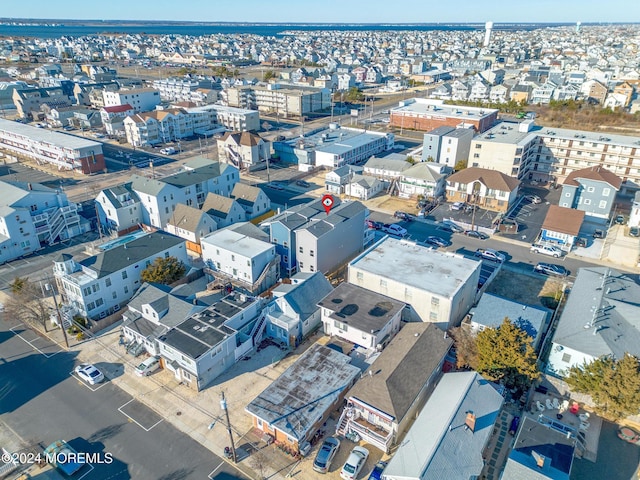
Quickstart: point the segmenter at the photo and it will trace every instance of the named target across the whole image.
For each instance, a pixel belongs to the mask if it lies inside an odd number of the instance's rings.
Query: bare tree
[[[268,463],[268,459],[265,453],[261,450],[257,450],[251,457],[250,463],[252,467],[256,472],[259,476],[259,480],[263,480],[268,477],[266,477],[266,472]]]
[[[11,318],[32,326],[42,326],[47,332],[47,321],[49,318],[49,306],[39,285],[30,281],[26,278],[16,277],[10,285],[11,295],[5,306],[5,318]]]

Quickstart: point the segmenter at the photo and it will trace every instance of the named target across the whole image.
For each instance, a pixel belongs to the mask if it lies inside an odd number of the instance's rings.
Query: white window
[[[591,203],[591,199],[584,199],[584,204],[586,205],[590,205]]]
[[[607,205],[607,201],[605,200],[601,200],[599,203],[599,208],[601,209],[605,209]]]
[[[595,191],[595,188],[590,186],[591,187],[587,187],[587,192],[591,193]]]
[[[610,194],[610,189],[608,188],[604,188],[602,191],[602,196],[609,196]]]

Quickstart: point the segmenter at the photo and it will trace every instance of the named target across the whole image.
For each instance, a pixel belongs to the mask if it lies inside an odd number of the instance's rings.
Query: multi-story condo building
[[[13,89],[13,102],[20,118],[37,118],[43,105],[47,105],[52,108],[61,107],[67,107],[73,105],[70,98],[61,87],[52,87],[48,88],[37,88]]]
[[[274,83],[265,87],[257,86],[250,86],[232,87],[225,90],[227,106],[254,109],[286,117],[293,116],[301,116],[331,107],[331,95],[329,89],[289,84],[282,84]]]
[[[54,190],[37,183],[29,183],[0,181],[0,190],[2,194],[0,198],[0,264],[33,253],[45,245],[50,245],[86,232],[90,229],[90,223],[79,216],[76,204],[68,201],[66,194],[59,190]]]
[[[621,192],[628,193],[640,189],[640,137],[536,126],[531,119],[518,124],[503,122],[473,139],[469,166],[498,170],[521,180],[547,181],[558,184],[562,183],[572,172],[592,167],[601,166],[622,179]]]
[[[102,252],[77,262],[70,255],[61,255],[54,262],[54,274],[64,302],[83,316],[94,319],[103,318],[124,306],[142,284],[140,276],[142,271],[154,262],[155,258],[172,256],[188,266],[188,258],[184,240],[164,232],[155,232],[138,236],[132,235],[101,246]]]
[[[13,156],[32,159],[41,164],[48,163],[56,165],[60,170],[72,170],[86,174],[91,174],[104,171],[106,167],[101,143],[62,133],[44,130],[39,128],[3,119],[0,119],[0,150]]]
[[[194,134],[193,121],[192,117],[183,109],[172,108],[171,109],[148,111],[132,115],[125,118],[123,122],[128,143],[135,147],[169,142],[192,136]]]
[[[236,108],[228,106],[218,105],[207,105],[203,106],[185,109],[187,113],[193,117],[194,127],[194,133],[207,134],[207,132],[215,129],[219,130],[221,126],[229,130],[238,131],[258,131],[261,127],[259,113],[257,110],[251,110],[244,108]]]
[[[122,89],[115,91],[111,91],[107,90],[103,91],[104,101],[104,106],[113,106],[127,104],[131,105],[136,112],[145,112],[153,109],[160,104],[160,94],[158,90],[151,88],[139,88],[135,89]]]
[[[424,131],[430,131],[443,126],[455,127],[462,126],[472,126],[476,132],[484,132],[493,126],[497,120],[498,110],[487,108],[479,108],[455,105],[445,105],[442,100],[415,98],[401,101],[398,106],[390,110],[390,125],[396,127]]]

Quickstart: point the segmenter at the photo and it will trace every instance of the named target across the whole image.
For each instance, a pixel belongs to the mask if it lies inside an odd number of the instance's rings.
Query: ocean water
[[[253,34],[265,36],[281,36],[283,32],[292,30],[301,31],[325,31],[329,30],[348,31],[433,31],[480,30],[484,29],[484,23],[470,24],[395,24],[388,25],[380,24],[245,24],[241,23],[227,24],[163,24],[155,22],[144,23],[140,22],[135,24],[125,24],[116,25],[112,23],[84,25],[76,24],[60,24],[51,26],[39,25],[24,25],[4,24],[0,25],[0,36],[17,36],[47,38],[56,38],[64,36],[80,36],[104,34],[149,34],[190,35],[197,36],[213,34]],[[498,24],[494,24],[494,30],[532,30],[554,26],[560,26],[569,24]]]

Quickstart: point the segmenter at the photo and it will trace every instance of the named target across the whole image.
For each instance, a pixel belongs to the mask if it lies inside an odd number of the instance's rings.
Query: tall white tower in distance
[[[483,46],[488,48],[489,44],[493,26],[493,22],[489,21],[485,23],[485,33]]]
[[[581,23],[579,20],[576,24],[576,33],[580,33]]]

